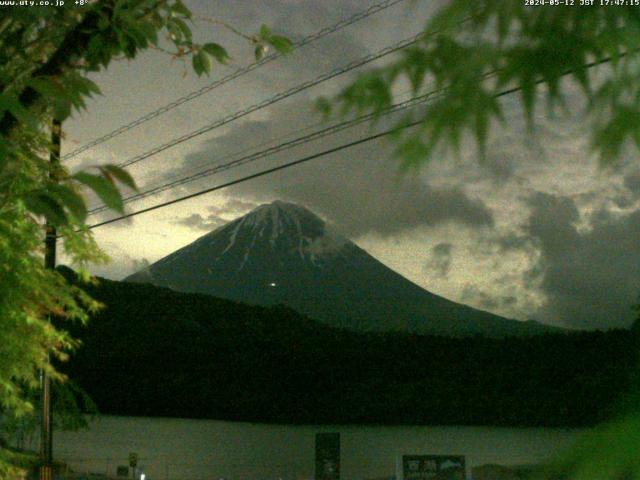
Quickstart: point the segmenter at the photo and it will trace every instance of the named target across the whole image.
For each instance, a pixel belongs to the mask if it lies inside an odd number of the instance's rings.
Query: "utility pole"
[[[39,480],[53,480],[52,430],[53,424],[51,397],[51,383],[49,375],[43,370],[41,373],[41,406],[42,410],[41,423],[41,437],[40,452],[41,462]],[[50,169],[50,178],[55,181],[60,160],[61,142],[61,122],[54,119],[52,123],[51,136]],[[53,270],[56,266],[56,254],[57,232],[55,226],[47,221],[45,233],[45,268]]]

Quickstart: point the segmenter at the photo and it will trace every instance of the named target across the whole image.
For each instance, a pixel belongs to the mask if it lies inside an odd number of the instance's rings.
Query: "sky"
[[[458,302],[519,320],[534,319],[571,328],[607,328],[628,326],[636,316],[631,307],[640,301],[640,164],[637,152],[630,151],[616,168],[601,168],[590,146],[583,103],[571,85],[567,85],[569,112],[557,112],[552,116],[539,108],[533,132],[526,127],[517,95],[503,97],[507,121],[492,127],[485,159],[480,159],[472,142],[466,142],[458,155],[442,151],[416,172],[401,172],[392,139],[384,138],[341,151],[283,171],[96,229],[95,238],[112,258],[110,265],[95,267],[93,273],[118,280],[263,203],[278,199],[305,205],[382,262],[425,289]],[[211,76],[198,78],[187,66],[163,53],[150,50],[131,62],[119,62],[94,77],[104,94],[88,101],[88,108],[65,123],[63,154],[252,62],[253,49],[245,40],[209,20],[215,18],[251,35],[264,23],[295,41],[376,4],[377,0],[291,0],[229,1],[195,0],[186,2],[196,15],[195,40],[219,42],[227,47],[233,59],[228,66],[215,66]],[[417,34],[437,7],[437,2],[413,2],[406,0],[238,78],[70,160],[73,169],[120,162],[260,102],[301,83]],[[333,96],[368,67],[363,67],[304,91],[131,166],[129,170],[143,190],[303,135],[324,125],[313,104],[319,96]],[[393,117],[377,126],[362,125],[225,172],[213,175],[128,205],[131,212],[354,140],[393,123]],[[90,217],[90,224],[112,217],[111,213]],[[397,99],[409,98],[401,85],[396,89]],[[369,65],[370,69],[395,57],[391,56]]]

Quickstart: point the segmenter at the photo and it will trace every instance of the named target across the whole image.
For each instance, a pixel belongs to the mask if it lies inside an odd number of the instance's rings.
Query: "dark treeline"
[[[72,328],[83,344],[63,369],[92,396],[102,413],[126,415],[169,416],[288,423],[389,423],[575,427],[592,425],[612,415],[626,400],[636,366],[636,338],[627,330],[542,335],[528,338],[489,339],[476,337],[460,339],[402,334],[365,334],[333,329],[306,318],[285,307],[261,308],[195,294],[185,294],[145,284],[133,284],[101,280],[99,286],[87,287],[90,294],[107,306],[91,320],[88,328]]]

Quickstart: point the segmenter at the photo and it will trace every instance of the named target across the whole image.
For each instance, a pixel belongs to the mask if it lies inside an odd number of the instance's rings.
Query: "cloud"
[[[450,270],[452,259],[453,244],[449,243],[440,243],[431,248],[430,257],[425,266],[425,270],[436,277],[445,278]]]
[[[498,254],[502,254],[513,251],[523,251],[531,248],[531,241],[529,237],[514,232],[510,232],[505,234],[492,237],[488,240],[489,243],[498,247]]]
[[[635,316],[630,307],[636,302],[640,293],[640,241],[640,209],[628,213],[618,214],[602,209],[591,215],[589,229],[579,228],[580,215],[572,199],[555,195],[537,193],[529,199],[531,213],[524,230],[540,251],[539,261],[526,273],[529,277],[538,279],[540,288],[546,296],[546,304],[539,313],[540,318],[569,326],[585,328],[620,327],[628,326]]]
[[[150,263],[146,258],[136,259],[129,255],[113,244],[110,243],[106,246],[112,261],[105,265],[91,265],[90,270],[92,275],[113,280],[121,280],[131,274],[147,267]]]
[[[492,311],[498,310],[500,306],[499,300],[476,285],[468,284],[463,287],[461,297],[461,301],[466,304],[474,305],[483,310]]]
[[[194,213],[185,217],[179,217],[173,220],[174,224],[188,227],[192,229],[206,231],[211,231],[223,225],[233,218],[243,215],[258,206],[258,204],[235,198],[225,199],[224,204],[208,206],[209,215],[204,216],[198,213]]]
[[[218,216],[212,214],[206,217],[206,218],[199,214],[195,213],[186,217],[180,218],[173,221],[174,224],[188,227],[194,229],[206,231],[211,231],[225,223],[225,220]]]
[[[279,199],[301,204],[334,222],[343,233],[351,237],[356,237],[370,233],[386,236],[421,226],[431,226],[452,221],[473,228],[493,225],[492,211],[480,200],[469,196],[460,185],[431,187],[422,176],[410,174],[400,175],[398,171],[399,160],[392,158],[391,146],[385,142],[372,142],[316,159],[305,164],[283,170],[265,177],[255,179],[229,189],[228,194],[257,204]],[[249,122],[237,126],[227,134],[207,142],[200,152],[188,155],[181,169],[189,169],[196,165],[214,164],[212,157],[231,150],[233,146],[246,145],[249,138],[259,143],[279,135],[278,123],[305,125],[304,117],[307,110],[288,112],[289,121]],[[286,161],[301,158],[357,138],[357,134],[366,135],[371,131],[362,127],[345,135],[338,135],[305,145],[244,167],[224,172],[217,177],[219,183]],[[169,174],[174,178],[181,173],[174,171]]]
[[[483,288],[474,284],[468,283],[462,288],[461,299],[463,303],[471,305],[479,309],[492,312],[500,311],[507,312],[511,311],[516,308],[519,302],[517,296],[497,293],[490,288]],[[506,315],[509,316],[508,312]]]
[[[431,188],[422,178],[415,176],[398,177],[396,164],[381,157],[380,149],[373,146],[365,146],[329,159],[301,167],[298,172],[284,171],[274,180],[261,180],[241,188],[244,194],[260,198],[279,198],[301,204],[328,217],[348,236],[356,237],[371,233],[388,236],[421,226],[433,226],[441,223],[454,222],[470,227],[492,226],[493,222],[492,213],[481,200],[470,198],[460,187],[446,188]]]
[[[391,149],[387,143],[376,142],[356,149],[351,149],[275,175],[255,180],[229,190],[235,197],[258,203],[281,199],[302,204],[332,221],[347,235],[355,237],[371,233],[387,236],[417,227],[452,222],[473,228],[493,225],[492,211],[479,199],[469,195],[461,184],[449,186],[432,186],[422,177],[398,177],[398,159],[392,159]],[[235,87],[239,95],[231,95],[228,101],[260,94],[284,89],[283,82],[289,87],[319,73],[325,73],[354,59],[392,43],[423,27],[423,21],[436,5],[418,7],[400,4],[330,35],[260,70],[259,75],[248,75]],[[331,95],[348,79],[341,76],[313,89],[271,106],[212,133],[217,136],[202,143],[199,151],[189,154],[174,168],[168,171],[146,171],[145,184],[151,186],[238,157],[240,151],[258,150],[260,145],[275,145],[296,128],[301,135],[306,126],[319,122],[320,118],[313,109],[311,100],[320,95]],[[243,29],[255,24],[255,17],[295,40],[365,9],[357,0],[298,1],[276,0],[265,4],[243,2],[227,12],[226,21]],[[225,182],[267,166],[304,156],[372,132],[364,127],[292,150],[242,168],[236,168],[207,179],[208,185]],[[200,212],[201,217],[181,219],[196,228],[206,228],[209,218]],[[211,1],[199,0],[194,3],[194,12],[212,11]],[[176,195],[195,191],[205,180],[175,189]],[[509,168],[496,159],[495,170],[500,171]],[[242,102],[244,108],[253,102]],[[397,24],[404,27],[399,34]]]
[[[214,215],[230,215],[235,218],[237,216],[243,215],[259,206],[258,203],[243,200],[236,198],[229,198],[221,205],[214,205],[209,207],[208,210]]]

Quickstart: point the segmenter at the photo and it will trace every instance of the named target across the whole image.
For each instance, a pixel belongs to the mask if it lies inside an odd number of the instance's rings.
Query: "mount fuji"
[[[336,327],[365,331],[396,331],[453,336],[485,335],[495,337],[544,333],[553,328],[537,322],[512,320],[451,301],[425,290],[384,265],[348,239],[338,233],[317,216],[302,206],[279,201],[260,206],[242,217],[228,223],[125,279],[125,281],[149,283],[185,292],[202,293],[252,304],[265,305],[283,304],[312,318]]]

